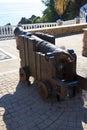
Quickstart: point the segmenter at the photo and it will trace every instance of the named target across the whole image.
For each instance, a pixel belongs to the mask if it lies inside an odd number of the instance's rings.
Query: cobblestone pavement
[[[0,41],[0,50],[4,51],[4,52],[10,56],[11,56],[11,58],[6,60],[1,60],[0,63],[0,75],[2,75],[2,73],[6,73],[10,71],[10,72],[13,71],[17,71],[19,69],[20,63],[18,51],[16,48],[16,44],[15,40],[3,40],[5,41]]]
[[[12,35],[10,36],[0,36],[0,41],[5,40],[10,40],[15,39],[15,38],[14,34],[12,37]]]
[[[39,90],[37,87],[37,85],[35,82],[34,84],[29,86],[20,82],[19,81],[19,76],[18,71],[16,68],[15,71],[4,72],[1,74],[0,75],[0,130],[87,130],[87,92],[85,91],[82,92],[82,95],[78,95],[75,97],[69,100],[63,101],[59,103],[57,102],[53,102],[53,100],[48,100],[46,101],[42,99],[40,95]],[[81,69],[83,68],[78,65],[78,67],[79,73],[85,76],[87,75],[87,71],[86,73],[87,67],[86,60],[85,58],[81,57],[82,56],[78,54],[79,58],[78,62],[81,63],[84,59],[84,64],[80,64],[86,67],[86,68]],[[60,38],[58,42],[60,42],[61,39]],[[81,35],[77,37],[80,38],[78,37],[83,36]],[[74,35],[73,38],[75,38]]]
[[[51,100],[47,101],[44,101],[41,97],[37,88],[35,84],[30,86],[26,85],[22,83],[18,83],[18,73],[16,72],[13,73],[5,74],[1,76],[0,77],[0,130],[84,130],[82,129],[87,130],[87,96],[85,92],[84,92],[82,96],[80,95],[72,99],[64,101],[60,103],[56,102],[52,102]]]

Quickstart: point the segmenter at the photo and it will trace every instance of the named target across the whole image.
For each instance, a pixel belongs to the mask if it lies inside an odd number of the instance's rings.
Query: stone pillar
[[[76,24],[79,24],[80,22],[80,17],[78,16],[75,17],[76,21]]]
[[[63,21],[60,19],[59,19],[56,21],[58,26],[63,25]]]
[[[87,29],[84,29],[84,33],[83,40],[83,48],[82,55],[86,57],[87,57]]]

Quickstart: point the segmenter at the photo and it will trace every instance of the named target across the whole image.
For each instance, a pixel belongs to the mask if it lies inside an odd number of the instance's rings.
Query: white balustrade
[[[26,24],[22,25],[24,29],[32,29],[39,28],[50,27],[57,26],[57,23],[38,23],[36,24]]]
[[[44,23],[30,24],[23,24],[22,26],[25,30],[39,28],[44,28],[49,27],[50,28],[51,27],[58,26],[58,23],[56,22],[52,23]],[[14,37],[14,30],[13,32],[14,28],[16,28],[17,25],[14,26],[10,25],[8,26],[0,26],[0,38],[1,38],[5,37],[3,38],[8,37]],[[63,21],[63,25],[77,24],[76,23],[76,19],[72,19],[74,20]],[[86,21],[84,18],[80,18],[80,23],[85,23]]]
[[[3,36],[4,37],[5,36],[9,36],[13,35],[13,27],[15,26],[0,26],[0,37]]]
[[[15,29],[17,25],[13,26],[11,25],[7,26],[9,25],[5,26],[0,26],[0,38],[7,37],[15,36],[14,35],[14,31],[13,33],[14,27]],[[57,23],[39,23],[35,24],[23,24],[22,26],[25,30],[39,28],[50,27],[57,26]]]

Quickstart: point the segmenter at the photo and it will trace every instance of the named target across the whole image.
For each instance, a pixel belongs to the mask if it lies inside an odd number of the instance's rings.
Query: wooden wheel
[[[51,88],[48,82],[46,81],[39,81],[38,86],[39,87],[41,91],[40,90],[41,96],[45,99],[47,99],[48,98],[51,91]]]
[[[64,99],[67,95],[67,89],[65,89],[65,88],[60,86],[59,89],[59,91],[57,93],[57,98],[60,98],[57,100],[64,100]]]
[[[20,81],[24,82],[29,81],[29,71],[28,67],[23,67],[19,69],[21,70],[19,72],[20,76]]]

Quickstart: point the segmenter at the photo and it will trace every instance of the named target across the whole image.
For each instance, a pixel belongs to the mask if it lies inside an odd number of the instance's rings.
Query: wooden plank
[[[24,44],[24,38],[20,36],[19,35],[20,43],[20,48],[19,53],[21,61],[21,67],[25,66],[26,65],[25,62],[25,57]]]
[[[41,65],[40,64],[41,60],[40,56],[41,58],[41,53],[36,53],[36,79],[39,80],[41,79]]]
[[[28,56],[29,63],[29,67],[30,75],[36,77],[36,69],[35,62],[36,64],[35,59],[35,52],[33,50],[33,42],[29,39],[28,38],[29,49],[28,47],[29,51],[28,50],[29,58]]]
[[[52,78],[53,73],[52,72],[53,68],[52,70],[53,65],[52,67],[52,63],[48,58],[48,61],[45,57],[45,55],[41,55],[41,79],[44,80],[50,80],[48,79]]]
[[[24,47],[25,51],[24,49],[25,55],[24,53],[25,57],[25,62],[26,66],[29,66],[28,59],[29,61],[28,54],[28,40],[25,36],[24,39]]]

